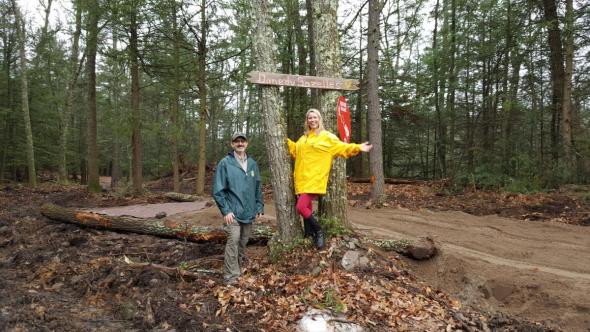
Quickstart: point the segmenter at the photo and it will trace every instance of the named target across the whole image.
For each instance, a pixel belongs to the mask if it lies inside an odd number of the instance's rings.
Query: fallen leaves
[[[346,314],[346,319],[362,326],[371,326],[403,330],[431,330],[436,326],[458,326],[448,309],[459,309],[459,301],[453,301],[427,287],[417,290],[412,285],[417,282],[409,277],[399,276],[392,280],[385,280],[379,277],[380,274],[397,272],[397,268],[391,267],[391,263],[378,256],[372,257],[374,269],[371,273],[349,272],[336,268],[337,264],[323,263],[327,266],[316,276],[299,272],[295,273],[302,261],[316,260],[318,265],[322,263],[306,249],[299,249],[283,258],[281,264],[260,263],[249,269],[249,273],[242,278],[238,287],[218,286],[214,292],[220,307],[215,314],[222,316],[232,312],[253,312],[264,313],[260,321],[267,330],[280,330],[286,326],[294,326],[306,311],[311,307]],[[322,259],[334,260],[337,256]]]

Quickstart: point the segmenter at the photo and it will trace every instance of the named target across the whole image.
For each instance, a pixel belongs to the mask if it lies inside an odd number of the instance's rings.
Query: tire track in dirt
[[[479,259],[491,264],[500,265],[525,270],[540,271],[557,275],[558,276],[576,279],[582,279],[590,282],[590,274],[560,269],[549,266],[535,264],[531,264],[526,262],[508,259],[497,256],[487,253],[448,243],[439,244],[439,249],[443,250],[449,250],[467,257]],[[391,231],[384,228],[378,228],[372,227],[367,224],[360,224],[365,227],[358,227],[358,223],[355,228],[355,229],[366,232],[367,231],[376,231],[383,236],[387,235],[393,238],[409,238],[406,234]]]
[[[530,222],[493,216],[475,216],[456,211],[434,212],[425,210],[415,211],[390,208],[370,210],[352,207],[349,211],[349,218],[354,227],[362,233],[372,237],[400,239],[416,239],[423,236],[429,236],[434,239],[441,250],[437,258],[423,262],[408,261],[416,275],[430,284],[458,298],[466,305],[472,305],[481,310],[519,315],[537,321],[543,321],[548,325],[568,331],[590,331],[590,248],[590,228],[553,222]]]

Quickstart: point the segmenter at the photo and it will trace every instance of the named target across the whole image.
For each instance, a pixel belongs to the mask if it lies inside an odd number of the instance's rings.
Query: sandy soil
[[[349,211],[350,219],[357,231],[374,238],[415,239],[425,236],[433,238],[441,250],[435,259],[422,262],[407,260],[417,276],[432,285],[458,298],[463,304],[488,312],[501,312],[511,315],[517,315],[568,331],[590,331],[590,228],[553,222],[525,221],[494,216],[475,216],[461,212],[434,212],[427,210],[413,211],[401,208],[368,209],[351,207]],[[182,205],[180,213],[172,215],[169,210],[169,218],[187,221],[198,224],[213,224],[219,222],[219,212],[215,206],[190,212],[190,203],[176,203]],[[125,210],[121,207],[100,211],[105,213],[133,215],[136,209],[132,205]],[[144,205],[141,213],[154,214],[168,207],[163,204],[151,204],[148,211]],[[267,202],[265,222],[274,222],[275,212],[271,202]]]
[[[590,331],[590,228],[551,222],[530,222],[493,216],[479,217],[460,212],[449,212],[413,211],[402,209],[379,209],[371,210],[351,208],[350,219],[358,230],[374,237],[405,238],[432,237],[439,245],[442,251],[436,259],[423,262],[409,261],[417,275],[436,287],[458,297],[465,305],[472,305],[482,310],[503,312],[518,315],[570,331]]]

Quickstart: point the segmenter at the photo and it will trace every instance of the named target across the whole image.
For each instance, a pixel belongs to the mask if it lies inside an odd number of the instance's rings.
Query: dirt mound
[[[507,314],[473,312],[467,305],[473,296],[466,296],[457,301],[435,287],[417,281],[398,258],[359,248],[369,261],[364,267],[346,271],[339,265],[343,255],[354,246],[351,239],[333,240],[325,251],[318,253],[307,244],[290,254],[268,253],[266,247],[248,246],[249,262],[239,288],[223,285],[220,274],[223,261],[223,245],[214,243],[200,244],[141,235],[86,229],[47,220],[39,215],[38,208],[44,202],[63,203],[69,206],[107,206],[137,204],[164,200],[156,195],[140,197],[116,198],[107,194],[93,195],[85,194],[82,187],[49,186],[34,190],[19,188],[0,191],[0,287],[9,291],[7,296],[0,297],[0,330],[105,330],[110,331],[160,329],[224,331],[230,326],[239,330],[265,329],[270,330],[291,330],[307,308],[314,307],[344,313],[349,319],[375,331],[392,330],[515,330],[546,331],[550,328]],[[210,224],[219,223],[219,214],[214,206],[196,212],[188,212],[171,216],[197,223]],[[513,298],[515,291],[499,281],[484,283],[490,298]],[[188,277],[152,267],[131,265],[129,261],[153,263],[192,272]],[[378,210],[362,210],[362,220],[379,219]],[[479,282],[472,282],[473,293],[480,292]],[[272,206],[265,217],[272,222]]]

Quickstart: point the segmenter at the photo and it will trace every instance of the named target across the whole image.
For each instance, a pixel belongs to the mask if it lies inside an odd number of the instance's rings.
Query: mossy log
[[[221,227],[203,226],[197,226],[186,223],[164,219],[147,218],[140,218],[129,216],[110,216],[89,211],[66,208],[51,204],[46,204],[41,207],[41,214],[50,219],[93,228],[150,235],[168,238],[177,238],[193,242],[203,243],[204,242],[217,242],[221,243],[226,241],[227,237],[225,232]],[[266,244],[274,233],[273,229],[269,226],[255,223],[252,232],[249,243],[257,243]]]
[[[192,202],[196,201],[199,197],[195,195],[181,193],[175,192],[168,192],[164,194],[164,197],[168,198],[175,201],[184,202]]]

